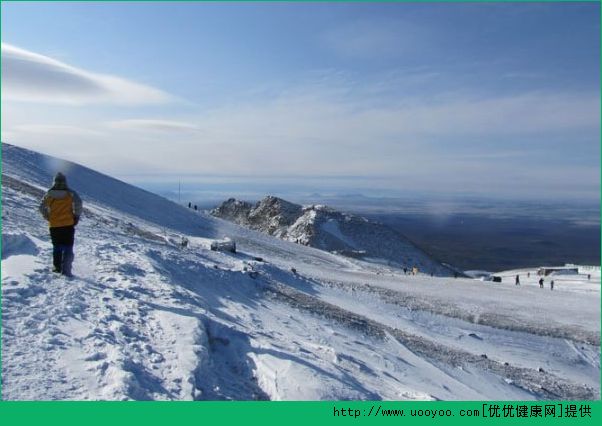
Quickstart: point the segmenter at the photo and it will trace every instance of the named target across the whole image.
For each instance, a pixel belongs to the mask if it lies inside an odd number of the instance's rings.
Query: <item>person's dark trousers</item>
[[[74,256],[73,252],[74,238],[74,232],[75,230],[74,226],[69,226],[65,227],[56,227],[50,228],[51,239],[53,246],[53,260],[54,270],[68,276],[72,276],[72,264]]]

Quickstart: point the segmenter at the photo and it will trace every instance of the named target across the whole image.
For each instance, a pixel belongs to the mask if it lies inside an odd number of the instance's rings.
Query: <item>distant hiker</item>
[[[189,209],[192,208],[191,201],[190,203],[189,201],[188,206]]]
[[[404,275],[407,275],[407,269],[405,266],[404,269],[403,267]]]
[[[539,282],[540,288],[544,288],[544,279],[542,278],[540,278]]]
[[[587,275],[588,281],[591,279],[591,274],[589,274]]]
[[[527,275],[528,278],[530,278],[530,272],[528,272]]]
[[[65,176],[59,172],[54,179],[53,185],[44,196],[40,203],[39,210],[43,216],[49,223],[49,229],[53,246],[53,271],[68,276],[72,276],[72,270],[74,237],[75,227],[78,223],[82,212],[82,202],[78,194],[74,191],[68,188]]]
[[[550,287],[552,291],[554,288],[554,281],[552,280],[550,284]]]
[[[194,205],[194,210],[197,211],[197,205]]]
[[[519,275],[516,275],[515,281],[515,285],[520,286],[520,282]]]

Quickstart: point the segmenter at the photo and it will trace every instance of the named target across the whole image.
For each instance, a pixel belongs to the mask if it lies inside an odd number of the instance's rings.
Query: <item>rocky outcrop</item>
[[[386,225],[368,220],[360,216],[337,211],[322,205],[301,206],[273,196],[268,196],[255,204],[231,198],[210,212],[213,215],[282,239],[351,257],[403,268],[417,267],[420,272],[442,276],[453,275],[453,271],[434,259],[415,245],[404,236]]]

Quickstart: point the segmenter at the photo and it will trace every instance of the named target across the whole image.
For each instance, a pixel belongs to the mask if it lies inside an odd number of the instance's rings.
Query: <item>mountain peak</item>
[[[302,208],[300,205],[293,203],[278,197],[272,195],[268,195],[258,202],[256,206],[262,206],[277,207],[283,210],[292,211],[296,211]]]
[[[450,276],[452,272],[412,243],[405,237],[387,226],[356,215],[340,212],[330,207],[321,204],[302,206],[269,194],[254,206],[231,199],[214,209],[211,214],[261,232],[287,240],[355,258],[376,259],[391,266],[410,268],[417,267],[420,271],[437,275]]]

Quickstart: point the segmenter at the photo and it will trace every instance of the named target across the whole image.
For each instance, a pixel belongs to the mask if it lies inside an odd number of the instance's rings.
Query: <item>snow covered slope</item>
[[[452,276],[454,272],[431,257],[413,244],[405,237],[386,225],[370,221],[360,216],[339,212],[326,206],[316,205],[304,207],[273,196],[268,196],[254,205],[231,198],[210,212],[212,215],[286,240],[355,258],[369,260],[403,268],[417,267],[422,272],[439,276]]]
[[[159,197],[83,167],[4,144],[2,148],[2,390],[4,399],[286,399],[389,399],[592,399],[600,396],[600,282],[578,277],[550,291],[533,285],[514,286],[511,282],[485,283],[475,280],[403,275],[396,269],[340,256],[282,240],[186,209]],[[49,272],[51,247],[46,226],[37,211],[37,203],[58,168],[66,172],[70,185],[82,195],[86,210],[76,232],[74,278],[69,280]],[[213,253],[208,247],[215,236],[235,238],[239,254]],[[191,242],[185,249],[179,244],[184,236]]]

